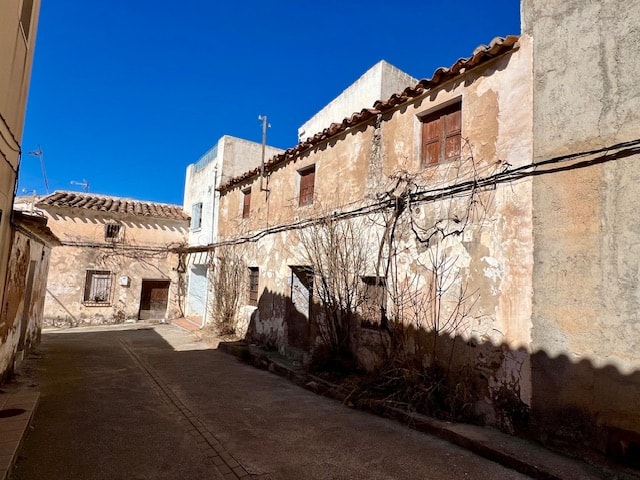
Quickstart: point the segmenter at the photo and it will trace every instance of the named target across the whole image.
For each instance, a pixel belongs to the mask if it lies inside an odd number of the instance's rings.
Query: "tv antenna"
[[[89,191],[89,187],[90,185],[88,181],[84,179],[80,182],[72,180],[70,183],[72,185],[77,185],[82,187],[83,192],[87,193]]]
[[[42,152],[41,148],[39,144],[37,150],[29,151],[28,153],[29,155],[38,157],[40,161],[45,188],[46,193],[49,194],[49,187],[45,168],[43,150]]]
[[[260,191],[268,192],[268,182],[267,184],[267,188],[263,188],[263,181],[265,170],[265,151],[266,145],[267,129],[272,126],[268,123],[268,119],[266,115],[259,115],[258,118],[262,123],[262,147],[261,158],[260,181]]]

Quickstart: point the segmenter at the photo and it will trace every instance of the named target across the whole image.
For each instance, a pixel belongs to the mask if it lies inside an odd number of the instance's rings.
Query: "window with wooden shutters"
[[[315,174],[315,166],[306,169],[299,172],[300,176],[299,206],[309,205],[313,203],[314,192]]]
[[[250,267],[249,270],[249,305],[257,306],[258,302],[259,278],[259,267]]]
[[[110,304],[112,284],[112,276],[110,271],[98,270],[86,270],[86,276],[83,303],[86,305],[106,305]]]
[[[251,194],[251,188],[249,188],[242,191],[243,195],[243,199],[242,218],[248,218],[250,214]]]
[[[440,163],[458,159],[461,153],[461,103],[456,103],[431,114],[425,116],[420,119],[422,123],[422,147],[421,166],[424,167]]]

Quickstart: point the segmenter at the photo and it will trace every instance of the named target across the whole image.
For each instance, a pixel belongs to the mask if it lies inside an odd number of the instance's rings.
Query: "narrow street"
[[[22,371],[41,391],[40,404],[11,479],[15,480],[58,479],[161,479],[250,478],[281,480],[316,479],[505,479],[529,478],[439,439],[418,433],[394,422],[348,408],[334,401],[311,393],[267,372],[258,370],[193,339],[192,335],[170,325],[159,325],[153,328],[77,330],[44,334],[41,346],[26,362]]]

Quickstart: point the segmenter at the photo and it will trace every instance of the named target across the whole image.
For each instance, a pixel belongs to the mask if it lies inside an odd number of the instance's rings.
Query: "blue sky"
[[[44,1],[41,10],[23,143],[24,153],[42,147],[50,190],[82,190],[72,182],[89,181],[89,192],[182,204],[185,169],[226,134],[261,142],[261,126],[257,115],[269,116],[268,144],[282,148],[294,147],[298,128],[381,58],[419,79],[430,77],[436,68],[453,64],[458,58],[469,56],[477,45],[488,44],[493,37],[520,33],[519,0],[395,1],[372,0],[364,1],[233,1],[192,0],[160,2],[148,0],[97,0],[79,3],[75,0]],[[23,154],[18,192],[46,193],[38,157]]]

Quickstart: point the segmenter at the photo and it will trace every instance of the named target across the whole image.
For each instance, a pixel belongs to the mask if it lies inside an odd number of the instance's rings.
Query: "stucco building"
[[[333,123],[257,168],[220,185],[219,237],[214,245],[188,249],[190,255],[205,251],[224,264],[234,265],[244,281],[230,289],[238,295],[235,313],[238,331],[253,341],[287,350],[298,348],[312,355],[341,334],[360,367],[378,369],[394,354],[427,368],[439,365],[459,381],[475,417],[511,432],[527,432],[550,444],[589,448],[632,462],[640,450],[640,357],[636,299],[640,298],[637,224],[634,219],[637,177],[640,88],[635,80],[640,50],[640,4],[621,10],[615,1],[595,3],[524,0],[522,35],[496,39],[450,66],[417,83]],[[253,195],[264,184],[268,195]]]
[[[185,243],[189,219],[179,206],[85,193],[58,191],[37,201],[34,207],[48,218],[51,230],[59,237],[62,246],[55,249],[50,259],[50,271],[44,308],[44,323],[48,325],[71,325],[109,323],[120,323],[125,321],[152,320],[160,321],[181,316],[180,306],[183,289],[177,281],[176,259],[169,249]]]
[[[456,341],[460,354],[454,361],[460,365],[468,360],[463,345],[478,339],[491,372],[491,384],[485,381],[476,406],[490,421],[508,423],[510,419],[498,419],[491,406],[495,396],[504,394],[506,384],[513,403],[530,403],[530,372],[526,354],[520,350],[530,343],[532,245],[531,224],[531,179],[505,183],[486,179],[532,163],[531,124],[531,93],[530,84],[531,46],[529,39],[513,36],[478,48],[473,55],[395,94],[332,125],[267,163],[269,196],[253,197],[249,216],[240,216],[244,192],[257,190],[262,172],[255,170],[221,185],[219,239],[234,246],[221,246],[214,254],[223,259],[232,257],[231,248],[245,260],[247,277],[239,311],[239,322],[252,340],[287,348],[317,349],[328,315],[322,298],[324,285],[332,282],[336,290],[351,288],[352,298],[341,298],[339,309],[356,311],[350,344],[359,365],[372,370],[385,360],[381,341],[391,324],[406,333],[437,328],[437,336],[442,338],[438,358],[453,346],[445,337]],[[437,301],[453,310],[456,300],[466,300],[468,312],[449,325],[434,326],[439,320],[419,310],[418,297],[424,302]],[[449,274],[446,298],[426,299],[443,269]],[[403,346],[404,353],[419,356],[428,352],[417,335]],[[318,252],[317,238],[329,245],[327,252]],[[460,297],[465,290],[470,298]]]
[[[212,244],[217,240],[218,224],[218,206],[220,194],[217,189],[222,184],[260,165],[263,157],[270,158],[283,150],[266,145],[263,150],[262,144],[226,135],[219,139],[215,146],[187,167],[184,194],[184,211],[192,217],[188,235],[188,246],[199,246]],[[210,259],[205,252],[204,254],[190,256],[186,262],[188,273],[186,277],[186,292],[184,308],[185,315],[199,318],[202,325],[207,321],[208,274]]]
[[[0,31],[0,377],[3,376],[15,353],[15,345],[11,344],[9,336],[19,328],[20,319],[8,313],[14,311],[13,307],[6,302],[6,291],[8,286],[9,267],[12,245],[15,233],[11,222],[13,205],[22,146],[22,137],[36,36],[40,4],[40,0],[7,0],[0,3],[0,17],[2,24]]]
[[[14,368],[39,341],[43,322],[43,312],[49,265],[52,248],[60,245],[59,240],[47,226],[47,219],[42,216],[27,212],[13,211],[11,223],[11,252],[7,268],[5,288],[5,302],[2,315],[3,320],[0,329],[0,336],[2,343],[0,350],[0,381],[12,372]]]

